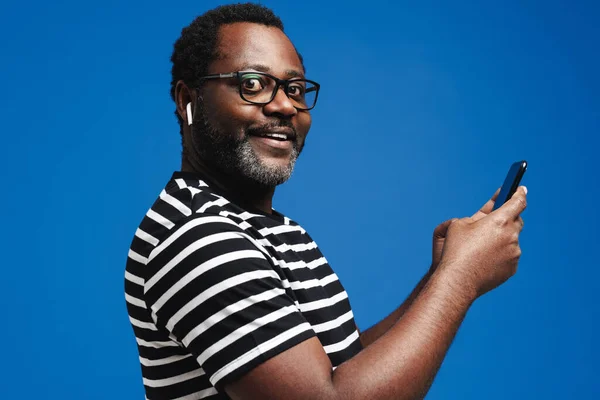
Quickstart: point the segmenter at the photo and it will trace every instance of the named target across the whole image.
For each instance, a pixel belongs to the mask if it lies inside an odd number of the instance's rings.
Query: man
[[[447,221],[435,228],[432,267],[405,302],[388,317],[364,333],[358,333],[346,293],[312,238],[296,223],[271,208],[274,188],[289,178],[311,125],[310,111],[316,103],[320,86],[306,77],[302,58],[285,34],[280,20],[270,10],[255,4],[222,6],[204,14],[183,30],[172,55],[172,92],[182,136],[182,171],[175,173],[138,227],[129,253],[125,284],[128,310],[138,345],[147,399],[411,399],[424,397],[461,322],[473,301],[509,278],[515,272],[520,253],[518,237],[524,223],[519,214],[525,209],[525,188],[521,188],[510,201],[492,213],[493,198],[472,217]]]

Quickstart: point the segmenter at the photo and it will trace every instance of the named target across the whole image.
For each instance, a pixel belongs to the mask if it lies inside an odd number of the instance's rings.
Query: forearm
[[[417,297],[429,279],[432,273],[431,268],[423,277],[403,303],[385,318],[365,331],[361,333],[360,338],[362,346],[365,348],[370,345],[387,332],[403,315]]]
[[[373,344],[335,370],[333,376],[333,382],[335,397],[341,399],[416,399],[423,398],[432,382],[453,339],[474,297],[471,293],[467,293],[448,275],[438,271],[429,280],[399,321],[395,324]]]

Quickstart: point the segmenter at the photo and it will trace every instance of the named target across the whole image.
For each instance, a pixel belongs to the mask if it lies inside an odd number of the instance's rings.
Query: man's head
[[[291,42],[283,32],[283,25],[278,17],[263,6],[248,3],[218,7],[195,19],[190,26],[183,29],[181,38],[177,40],[172,57],[172,75],[171,94],[177,106],[176,114],[181,127],[184,161],[190,164],[201,164],[266,187],[272,187],[288,179],[298,155],[301,151],[311,123],[310,112],[301,109],[294,94],[304,86],[305,82],[282,83],[273,98],[268,104],[251,104],[253,90],[264,86],[269,79],[261,74],[241,80],[239,75],[217,78],[213,74],[227,74],[240,71],[254,71],[267,73],[278,79],[303,79],[305,70],[300,56]],[[193,125],[188,125],[186,107],[191,102]]]

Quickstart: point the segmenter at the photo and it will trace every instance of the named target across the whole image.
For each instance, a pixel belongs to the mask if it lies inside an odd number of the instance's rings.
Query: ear
[[[191,119],[188,118],[188,107],[187,105],[191,103],[190,107],[191,109],[189,114],[191,114],[191,110],[195,109],[196,98],[195,97],[195,91],[191,89],[186,85],[184,81],[180,80],[176,83],[175,92],[175,97],[177,112],[181,119],[191,126]]]

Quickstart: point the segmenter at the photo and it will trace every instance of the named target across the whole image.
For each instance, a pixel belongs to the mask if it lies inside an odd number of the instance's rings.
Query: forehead
[[[249,66],[256,65],[262,65],[268,67],[275,76],[288,75],[291,70],[303,74],[303,68],[295,48],[289,39],[280,29],[259,24],[243,22],[224,25],[220,28],[217,46],[219,57],[209,65],[209,73],[226,73],[244,69]]]

